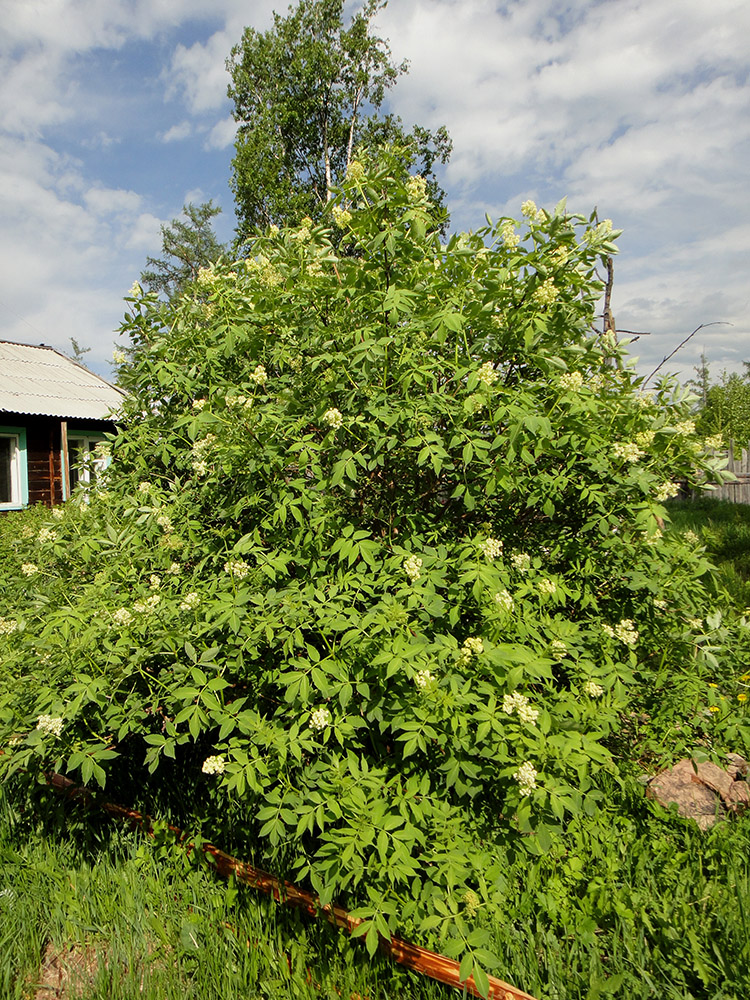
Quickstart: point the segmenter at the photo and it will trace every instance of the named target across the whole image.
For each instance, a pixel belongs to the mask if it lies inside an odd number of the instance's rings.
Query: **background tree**
[[[169,299],[197,279],[199,269],[216,261],[225,248],[216,237],[211,220],[223,210],[209,201],[198,205],[189,202],[183,208],[183,218],[176,218],[161,227],[163,257],[159,258],[147,257],[147,267],[141,274],[140,282],[151,291],[165,294]]]
[[[83,363],[83,359],[87,353],[91,351],[91,347],[83,347],[77,340],[77,339],[71,336],[69,339],[71,344],[72,352],[71,356],[73,361],[80,363]]]
[[[235,198],[241,238],[270,225],[296,224],[303,216],[319,219],[335,185],[341,182],[358,145],[397,141],[406,151],[407,163],[426,175],[433,200],[442,205],[444,195],[431,172],[435,161],[446,162],[452,146],[445,127],[434,132],[419,126],[408,133],[399,117],[379,114],[385,93],[407,69],[407,63],[393,64],[388,42],[372,34],[372,20],[384,4],[379,0],[367,0],[346,28],[343,19],[344,0],[303,0],[284,17],[274,14],[274,28],[262,33],[246,27],[241,43],[233,48],[227,67],[233,79],[227,92],[234,103],[234,117],[239,124],[231,183]]]
[[[748,447],[750,443],[750,381],[747,374],[722,372],[718,383],[710,384],[707,365],[704,358],[699,374],[700,378],[698,385],[702,396],[696,420],[696,425],[699,432],[708,436],[721,435],[726,446],[732,441],[736,449]]]

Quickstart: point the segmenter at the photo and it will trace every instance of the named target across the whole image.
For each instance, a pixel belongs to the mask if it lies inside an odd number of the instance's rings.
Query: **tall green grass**
[[[93,971],[79,973],[75,996],[88,1000],[229,1000],[233,998],[331,998],[412,996],[421,1000],[436,1000],[451,993],[378,957],[370,963],[364,949],[324,922],[317,923],[243,886],[222,881],[210,869],[169,840],[162,845],[99,814],[59,800],[50,791],[23,801],[0,789],[0,997],[6,1000],[34,997],[46,949],[63,958],[73,950],[99,956]]]
[[[673,530],[696,532],[701,544],[706,546],[709,555],[717,568],[715,585],[718,591],[722,591],[740,608],[750,607],[750,505],[738,504],[706,497],[692,501],[672,501],[668,508]]]
[[[24,800],[0,792],[0,996],[13,1000],[32,997],[46,948],[62,956],[73,946],[99,953],[98,968],[79,982],[84,1000],[219,1000],[276,997],[446,1000],[455,993],[377,957],[370,963],[362,947],[326,924],[315,922],[241,886],[225,882],[170,841],[160,844],[107,818],[44,792]],[[750,816],[728,821],[707,832],[646,800],[641,784],[602,779],[609,798],[600,815],[576,819],[545,854],[508,856],[504,874],[495,884],[500,906],[494,914],[477,913],[476,920],[489,924],[501,965],[495,973],[543,1000],[591,1000],[601,997],[701,1000],[746,1000],[750,995]]]

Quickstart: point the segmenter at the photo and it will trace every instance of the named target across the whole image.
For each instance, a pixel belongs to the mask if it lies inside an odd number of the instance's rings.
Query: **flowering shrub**
[[[257,238],[245,263],[216,264],[189,294],[165,304],[135,288],[123,331],[134,341],[119,378],[130,393],[102,492],[18,542],[15,576],[30,599],[0,617],[0,653],[9,683],[0,703],[1,766],[7,773],[53,766],[103,786],[118,754],[148,768],[189,784],[208,779],[220,813],[232,799],[256,842],[255,856],[281,856],[328,901],[335,897],[356,908],[369,948],[397,925],[467,959],[462,974],[490,962],[477,914],[492,904],[493,845],[526,833],[530,849],[542,850],[568,814],[596,808],[595,770],[610,764],[606,738],[654,665],[684,664],[695,648],[684,621],[700,609],[705,562],[692,544],[659,532],[671,484],[718,474],[691,430],[686,402],[669,384],[644,397],[616,346],[593,335],[599,258],[613,251],[611,226],[525,204],[522,223],[510,219],[442,245],[422,185],[399,174],[397,159],[384,152],[378,167],[351,171],[332,219],[346,234],[310,223]]]

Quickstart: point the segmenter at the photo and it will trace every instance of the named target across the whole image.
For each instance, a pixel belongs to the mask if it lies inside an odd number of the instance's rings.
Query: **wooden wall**
[[[25,427],[27,438],[27,468],[30,505],[41,504],[52,506],[63,502],[63,493],[61,459],[61,418],[20,414],[2,413],[0,421],[4,426]],[[103,421],[69,419],[67,432],[84,431],[112,432],[115,428],[112,423]]]

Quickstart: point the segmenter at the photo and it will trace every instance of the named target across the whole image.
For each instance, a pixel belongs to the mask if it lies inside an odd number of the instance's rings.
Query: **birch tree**
[[[232,80],[227,93],[234,103],[234,116],[238,124],[235,156],[232,163],[232,188],[235,196],[240,239],[272,224],[295,224],[305,216],[318,219],[360,145],[394,141],[408,150],[409,164],[425,176],[432,199],[441,205],[444,198],[431,170],[436,160],[446,162],[452,145],[444,127],[433,132],[418,126],[407,132],[400,117],[381,113],[385,94],[407,69],[407,62],[394,63],[388,42],[374,34],[372,21],[385,4],[379,0],[367,0],[345,26],[343,14],[344,0],[301,0],[285,17],[275,13],[273,28],[263,33],[248,27],[226,63]]]

